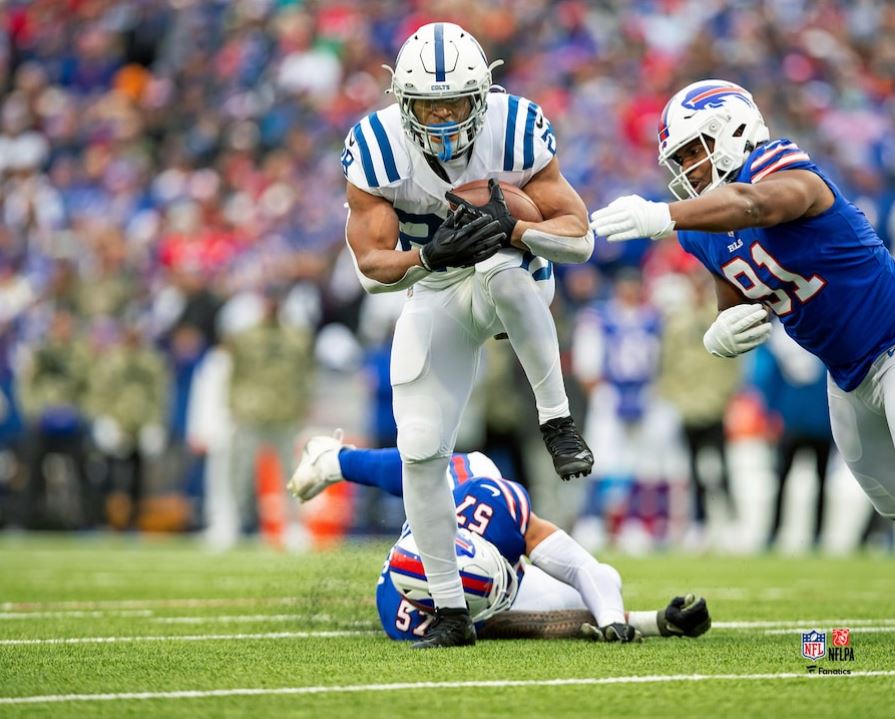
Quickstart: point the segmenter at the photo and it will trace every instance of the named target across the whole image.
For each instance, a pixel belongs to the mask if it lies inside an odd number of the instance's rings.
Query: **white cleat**
[[[320,435],[310,438],[304,448],[298,465],[287,485],[288,491],[302,502],[306,502],[319,494],[328,486],[344,480],[338,460],[339,451],[344,447],[354,449],[354,445],[346,445],[342,442],[343,434],[342,429],[336,429],[332,436]]]

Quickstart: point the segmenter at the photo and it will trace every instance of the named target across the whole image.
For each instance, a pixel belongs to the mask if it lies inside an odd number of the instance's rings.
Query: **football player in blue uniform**
[[[833,439],[848,466],[879,513],[895,520],[895,371],[895,266],[895,262],[866,218],[794,141],[785,138],[770,140],[769,131],[751,95],[740,86],[721,80],[706,80],[689,85],[673,96],[662,113],[659,128],[659,162],[674,174],[669,187],[680,201],[669,203],[651,202],[635,195],[620,198],[591,215],[593,230],[611,241],[670,236],[675,230],[683,248],[697,257],[715,276],[720,314],[704,336],[705,349],[720,357],[734,357],[766,341],[771,331],[768,312],[774,312],[793,339],[822,360],[828,371],[828,392]]]
[[[599,562],[566,533],[531,510],[529,494],[522,485],[502,478],[496,466],[487,456],[477,453],[451,455],[444,483],[452,490],[459,531],[455,546],[466,601],[484,637],[582,636],[603,641],[632,642],[647,636],[698,636],[708,630],[711,622],[704,599],[690,595],[674,598],[663,611],[626,612],[623,606],[620,575],[613,567]],[[402,497],[401,458],[397,449],[359,449],[343,444],[340,432],[332,436],[311,437],[288,487],[302,502],[311,499],[333,483],[345,480],[378,488]],[[435,616],[423,566],[407,525],[387,557],[377,588],[377,607],[384,631],[393,639],[420,640]],[[524,555],[531,564],[521,562]]]
[[[493,335],[506,334],[523,367],[535,395],[542,434],[558,474],[565,479],[589,474],[594,458],[572,419],[562,377],[556,329],[549,309],[554,287],[551,262],[586,262],[594,246],[583,201],[560,173],[552,127],[535,102],[492,90],[492,68],[475,38],[457,24],[436,22],[421,27],[406,40],[397,58],[390,89],[397,102],[362,118],[347,135],[342,157],[349,214],[345,232],[359,280],[367,292],[406,292],[407,300],[395,327],[390,368],[398,446],[404,461],[405,511],[414,531],[439,611],[420,647],[474,644],[475,634],[467,612],[453,548],[456,531],[449,491],[441,482],[471,390],[483,342]],[[511,216],[497,181],[523,187],[546,219],[536,223]],[[454,188],[482,178],[491,181],[490,201],[479,209],[462,204],[451,213],[447,196]]]

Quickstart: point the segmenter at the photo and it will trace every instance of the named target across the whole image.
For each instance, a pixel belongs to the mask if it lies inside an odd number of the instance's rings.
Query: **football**
[[[505,200],[511,215],[519,220],[530,222],[539,222],[544,219],[538,207],[528,195],[521,189],[515,186],[501,181],[500,186],[503,192]],[[466,200],[477,207],[486,204],[490,198],[487,179],[471,181],[452,190],[454,194]],[[451,209],[456,209],[452,204]]]

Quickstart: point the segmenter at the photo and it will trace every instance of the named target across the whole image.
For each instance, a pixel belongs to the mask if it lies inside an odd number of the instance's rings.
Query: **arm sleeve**
[[[621,578],[617,571],[609,565],[600,563],[563,530],[557,530],[537,545],[529,556],[533,564],[554,578],[574,587],[581,595],[587,608],[597,620],[599,626],[625,621],[624,609],[621,591]]]

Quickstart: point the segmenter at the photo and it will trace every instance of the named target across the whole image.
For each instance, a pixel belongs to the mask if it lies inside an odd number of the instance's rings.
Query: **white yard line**
[[[193,641],[284,639],[329,638],[367,636],[380,633],[369,629],[369,631],[321,631],[317,632],[309,631],[254,633],[226,634],[145,636],[116,636],[30,639],[0,639],[0,646],[17,645],[53,645],[76,644],[94,644],[142,642]]]
[[[895,625],[875,626],[860,626],[855,628],[855,635],[861,635],[869,633],[895,633]],[[781,629],[771,629],[760,632],[765,635],[785,635],[789,634],[794,635],[807,630],[816,628],[807,626],[800,629],[791,628]],[[848,626],[846,625],[835,625],[838,626]]]
[[[712,629],[744,629],[801,628],[810,629],[828,626],[845,627],[858,627],[864,625],[875,625],[882,626],[895,625],[895,619],[873,619],[869,618],[859,619],[828,618],[827,619],[783,620],[712,622]]]
[[[295,597],[236,597],[232,598],[192,598],[158,599],[56,601],[46,602],[0,602],[0,611],[61,610],[98,610],[163,608],[167,607],[194,608],[217,607],[258,606],[289,606],[298,604],[302,601]]]
[[[68,611],[45,611],[23,612],[0,612],[0,620],[42,619],[57,618],[67,619],[72,618],[94,618],[117,617],[152,617],[154,613],[150,610],[120,610],[110,611],[96,610],[90,611],[76,610]]]
[[[45,695],[14,697],[0,697],[0,704],[20,704],[136,700],[184,699],[247,696],[296,695],[383,692],[447,689],[574,686],[655,683],[730,681],[760,681],[797,679],[811,681],[822,681],[827,678],[842,677],[850,678],[895,676],[895,670],[889,671],[854,671],[849,675],[811,675],[804,673],[755,674],[713,674],[624,676],[619,677],[480,681],[454,682],[427,682],[331,686],[288,687],[278,688],[244,688],[209,690],[195,690],[164,692],[136,692],[122,693]]]

